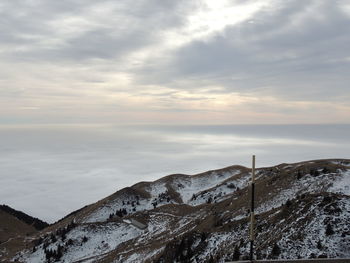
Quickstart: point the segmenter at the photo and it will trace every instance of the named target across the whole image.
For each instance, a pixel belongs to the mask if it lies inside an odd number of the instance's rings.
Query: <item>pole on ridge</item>
[[[254,214],[254,206],[255,188],[255,155],[253,155],[252,158],[252,172],[251,191],[251,198],[250,221],[250,261],[253,261],[254,253],[254,241],[255,237],[254,232],[254,223],[255,219]]]

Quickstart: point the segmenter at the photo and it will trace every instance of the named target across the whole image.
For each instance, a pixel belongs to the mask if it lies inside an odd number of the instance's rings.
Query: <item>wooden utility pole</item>
[[[255,221],[254,212],[254,206],[255,188],[255,155],[253,155],[252,158],[252,172],[251,191],[251,198],[250,221],[250,260],[253,261],[254,253],[254,241],[255,237],[254,232],[254,225]]]

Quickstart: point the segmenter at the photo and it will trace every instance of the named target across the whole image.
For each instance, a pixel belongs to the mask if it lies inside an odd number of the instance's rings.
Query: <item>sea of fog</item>
[[[141,181],[150,181],[172,173],[180,173],[193,174],[236,164],[249,166],[251,162],[251,155],[255,153],[258,167],[315,159],[334,158],[350,158],[350,125],[258,125],[202,126],[143,126],[139,125],[129,126],[103,125],[38,125],[34,126],[0,126],[0,203],[8,205],[49,222],[53,222],[76,209],[105,197],[119,189]]]

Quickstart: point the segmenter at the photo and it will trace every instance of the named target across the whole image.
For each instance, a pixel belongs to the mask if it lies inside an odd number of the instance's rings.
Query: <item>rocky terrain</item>
[[[20,237],[0,241],[0,257],[3,262],[17,261],[22,262],[221,262],[247,257],[249,252],[249,197],[250,169],[240,166],[231,166],[226,168],[193,175],[173,174],[152,182],[142,182],[119,191],[106,198],[79,210],[40,231],[24,231]],[[308,161],[291,164],[281,164],[276,166],[257,169],[256,190],[256,255],[257,259],[272,258],[292,259],[325,257],[332,258],[341,258],[350,257],[350,160],[346,159]]]

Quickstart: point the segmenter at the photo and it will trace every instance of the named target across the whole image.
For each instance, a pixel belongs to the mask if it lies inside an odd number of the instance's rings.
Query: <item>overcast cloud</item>
[[[228,1],[222,0],[168,1],[145,0],[131,1],[52,1],[34,0],[28,1],[5,0],[0,3],[0,83],[0,123],[69,123],[73,122],[172,123],[348,123],[350,111],[349,101],[350,31],[350,0],[337,1],[324,0],[308,1],[294,0]]]

